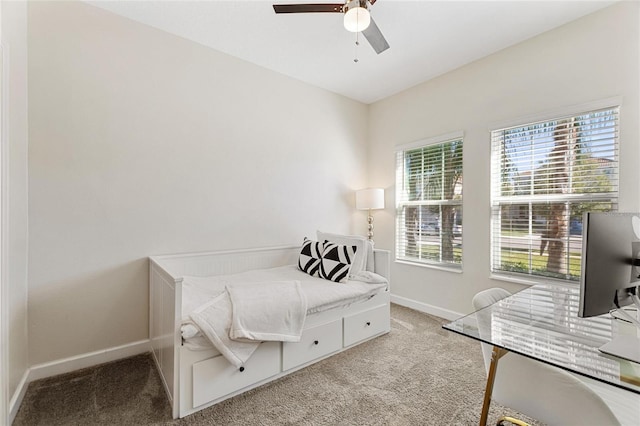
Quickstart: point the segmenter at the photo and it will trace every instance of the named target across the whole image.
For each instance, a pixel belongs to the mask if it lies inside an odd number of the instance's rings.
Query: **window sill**
[[[511,275],[493,273],[488,277],[492,280],[501,281],[519,284],[521,285],[530,286],[547,283],[551,283],[562,286],[573,287],[580,284],[577,282],[558,280],[551,278],[545,278],[541,277],[537,279],[533,278],[523,278]]]
[[[413,262],[405,260],[396,259],[394,263],[404,265],[413,266],[421,268],[433,269],[448,272],[456,273],[460,274],[463,272],[461,264],[460,267],[449,267],[441,265],[425,263],[421,262]]]

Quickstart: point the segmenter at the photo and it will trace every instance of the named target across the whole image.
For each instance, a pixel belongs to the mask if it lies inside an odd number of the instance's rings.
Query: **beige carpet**
[[[285,377],[180,420],[172,420],[168,403],[151,357],[147,354],[31,383],[13,425],[128,425],[132,424],[187,425],[478,425],[485,380],[485,374],[479,343],[441,329],[444,320],[392,304],[391,332]],[[490,425],[502,414],[516,414],[494,403],[491,410]]]

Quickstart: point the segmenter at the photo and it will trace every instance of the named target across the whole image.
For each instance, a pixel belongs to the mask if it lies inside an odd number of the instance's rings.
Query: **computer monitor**
[[[640,305],[638,297],[638,288],[640,281],[640,213],[589,212],[584,214],[583,225],[583,240],[580,287],[579,317],[595,317],[618,309],[621,315],[640,328],[637,317],[629,315],[622,308],[631,304]],[[623,344],[624,348],[621,354],[615,341],[604,346],[599,350],[624,358],[640,362],[640,340],[626,340]]]
[[[581,271],[579,316],[584,317],[598,316],[633,303],[631,294],[635,294],[635,289],[640,283],[640,267],[636,266],[637,261],[640,250],[640,213],[589,212],[584,214],[583,225],[583,241]]]

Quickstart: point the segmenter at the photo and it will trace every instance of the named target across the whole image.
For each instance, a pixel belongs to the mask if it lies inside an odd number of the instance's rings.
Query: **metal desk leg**
[[[487,376],[487,380],[484,397],[483,404],[480,421],[480,426],[486,426],[489,411],[494,383],[498,365],[498,360],[508,352],[507,350],[494,346],[493,349],[489,371]]]

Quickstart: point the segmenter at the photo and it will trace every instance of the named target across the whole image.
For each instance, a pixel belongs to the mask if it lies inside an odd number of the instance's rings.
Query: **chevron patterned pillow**
[[[325,240],[323,244],[323,248],[320,273],[320,276],[325,279],[341,283],[347,281],[350,268],[356,253],[357,247],[348,245],[341,245]]]
[[[323,246],[321,242],[309,240],[305,236],[299,257],[298,265],[299,269],[312,276],[321,277],[320,273],[320,269],[323,250]]]

